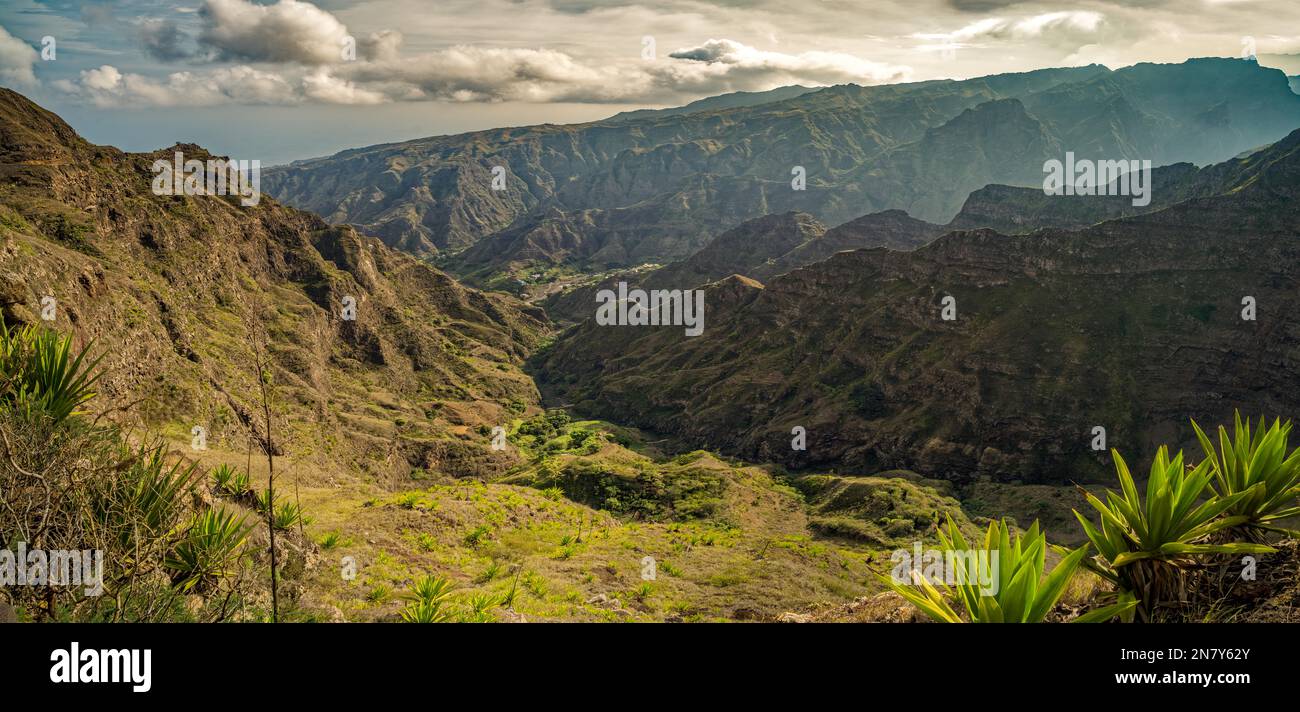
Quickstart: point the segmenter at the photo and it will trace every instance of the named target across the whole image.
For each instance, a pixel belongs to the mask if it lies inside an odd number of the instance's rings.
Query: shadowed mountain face
[[[0,90],[0,304],[7,324],[44,323],[72,332],[106,356],[100,389],[107,406],[139,402],[131,411],[151,426],[189,423],[205,427],[212,442],[266,437],[260,421],[254,332],[265,329],[270,371],[276,385],[274,440],[297,439],[315,443],[314,454],[378,473],[408,473],[413,466],[469,474],[496,472],[510,464],[470,428],[504,421],[537,405],[537,390],[517,366],[549,326],[541,312],[502,295],[480,293],[374,239],[264,198],[254,207],[243,207],[236,197],[154,195],[152,162],[181,150],[187,159],[210,159],[202,148],[185,144],[151,154],[131,154],[87,143],[60,119],[10,90]],[[54,298],[53,322],[41,321],[45,297]],[[353,300],[355,320],[344,317],[348,297]]]
[[[1002,185],[989,185],[972,193],[957,216],[947,226],[953,229],[991,228],[1010,234],[1028,232],[1038,228],[1079,228],[1118,218],[1146,214],[1192,199],[1232,193],[1248,188],[1270,162],[1275,161],[1278,153],[1295,142],[1296,136],[1292,134],[1276,144],[1221,163],[1199,169],[1192,164],[1180,163],[1153,169],[1150,205],[1134,207],[1132,197],[1118,194],[1089,196],[1048,195],[1040,188],[1027,188]]]
[[[920,246],[944,232],[944,227],[910,218],[905,212],[895,210],[867,215],[828,230],[818,221],[807,213],[792,212],[753,219],[723,233],[694,255],[651,271],[634,271],[617,274],[593,284],[584,285],[549,297],[543,303],[551,318],[560,322],[580,321],[591,316],[598,290],[615,287],[620,280],[636,287],[659,289],[691,289],[734,274],[765,281],[796,268],[818,262],[840,251],[877,247],[908,251]]]
[[[1244,60],[1204,59],[1173,65],[1144,64],[1113,71],[1099,66],[877,87],[839,86],[750,106],[629,117],[587,124],[503,129],[356,149],[267,171],[264,184],[271,194],[334,222],[359,224],[391,245],[413,253],[457,252],[488,238],[492,245],[448,265],[461,274],[483,275],[557,265],[601,269],[685,258],[727,228],[765,214],[802,210],[829,225],[887,209],[903,209],[916,218],[942,224],[956,214],[969,193],[990,183],[1041,185],[1043,161],[1069,151],[1092,158],[1211,163],[1280,139],[1300,121],[1300,97],[1291,92],[1285,74]],[[799,166],[806,172],[807,190],[793,190],[792,173]]]
[[[837,252],[877,247],[903,251],[912,250],[949,231],[989,228],[1008,234],[1021,234],[1043,228],[1078,229],[1116,218],[1147,214],[1193,198],[1231,193],[1250,185],[1258,173],[1294,137],[1289,137],[1274,147],[1201,169],[1185,162],[1153,169],[1150,205],[1137,207],[1129,195],[1047,196],[1042,189],[990,184],[971,194],[956,217],[946,227],[917,220],[898,210],[870,214],[828,230],[804,213],[767,216],[746,222],[726,232],[691,257],[651,271],[634,270],[550,296],[543,303],[551,317],[563,322],[579,322],[591,315],[597,290],[614,287],[619,281],[645,288],[690,289],[735,273],[764,282],[789,271],[824,260]]]
[[[1126,451],[1188,439],[1187,416],[1222,423],[1237,406],[1250,413],[1289,413],[1300,407],[1300,320],[1300,210],[1300,131],[1269,149],[1183,177],[1194,196],[1158,211],[1074,230],[1048,229],[1013,238],[990,230],[956,231],[910,253],[879,249],[845,252],[761,284],[734,276],[707,286],[704,335],[690,339],[678,328],[598,326],[590,319],[570,331],[534,363],[544,395],[590,413],[616,416],[702,446],[799,467],[834,467],[858,473],[902,466],[954,481],[988,476],[1003,481],[1061,483],[1107,476],[1103,454],[1089,449],[1096,425],[1106,429],[1108,445]],[[807,428],[807,451],[791,449],[791,428]],[[1246,296],[1258,307],[1256,320],[1242,319]],[[945,297],[954,297],[955,320],[944,320]]]
[[[889,210],[860,217],[835,227],[818,236],[804,242],[787,252],[749,270],[732,270],[765,281],[796,268],[815,263],[825,259],[837,252],[875,247],[904,251],[918,248],[945,232],[944,227],[912,218],[901,210]]]

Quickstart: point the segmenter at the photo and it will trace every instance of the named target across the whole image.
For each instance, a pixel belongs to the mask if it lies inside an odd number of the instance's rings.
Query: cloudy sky
[[[190,140],[220,153],[272,163],[326,154],[348,147],[497,126],[598,119],[628,108],[675,105],[714,94],[789,85],[869,84],[972,76],[1045,67],[1100,63],[1115,68],[1143,61],[1176,62],[1195,56],[1239,56],[1250,46],[1260,55],[1300,53],[1300,4],[1294,0],[1083,0],[1064,2],[1028,0],[428,0],[211,0],[87,2],[5,0],[0,10],[0,84],[20,91],[64,116],[89,140],[141,151]]]

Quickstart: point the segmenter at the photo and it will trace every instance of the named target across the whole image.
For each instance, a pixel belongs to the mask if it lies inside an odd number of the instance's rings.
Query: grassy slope
[[[406,490],[350,479],[329,487],[316,484],[300,464],[277,465],[279,488],[292,498],[295,480],[303,481],[296,493],[312,520],[306,534],[319,545],[301,585],[301,614],[309,619],[358,621],[396,620],[404,602],[400,596],[418,576],[428,573],[448,577],[456,586],[451,610],[467,615],[473,595],[517,592],[512,607],[493,606],[493,619],[542,621],[773,620],[785,612],[839,606],[881,590],[870,571],[888,571],[889,552],[917,539],[934,540],[928,523],[936,511],[951,512],[968,531],[973,527],[952,500],[912,478],[785,478],[781,473],[724,460],[703,451],[667,458],[633,431],[597,421],[570,423],[545,440],[519,434],[520,419],[512,425],[509,446],[523,461],[502,480],[452,479],[417,471]],[[602,474],[618,481],[624,505],[618,515],[569,499]],[[245,464],[242,453],[209,451],[203,460]],[[574,429],[592,432],[580,448],[564,447]],[[657,561],[654,581],[642,579],[642,560],[649,555]],[[349,581],[342,576],[343,557],[354,557],[358,575]],[[254,480],[259,488],[265,483],[265,462],[253,461]],[[662,496],[637,499],[629,494],[645,486]],[[565,473],[580,473],[577,486],[565,482]],[[843,527],[846,521],[856,521],[859,531]],[[894,519],[913,525],[898,529]]]

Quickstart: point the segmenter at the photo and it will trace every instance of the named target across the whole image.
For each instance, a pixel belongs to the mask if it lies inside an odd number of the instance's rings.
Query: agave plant
[[[521,576],[523,572],[522,568],[516,564],[512,566],[515,572],[510,588],[501,595],[500,606],[513,610],[514,604],[517,599],[519,582]]]
[[[273,517],[273,522],[276,529],[282,531],[290,530],[301,522],[304,525],[311,524],[312,518],[304,515],[300,506],[291,502],[283,502],[275,509]]]
[[[972,550],[950,516],[946,532],[940,527],[939,534],[945,559],[952,571],[955,583],[939,582],[943,592],[914,569],[912,584],[898,582],[892,577],[876,574],[881,580],[931,618],[940,622],[1042,622],[1058,601],[1087,553],[1086,547],[1068,552],[1044,580],[1047,542],[1036,521],[1026,532],[1013,536],[1006,520],[990,523],[982,549]],[[1080,622],[1104,621],[1123,613],[1135,604],[1132,600],[1091,611],[1076,620]],[[966,618],[953,606],[953,599],[959,602]]]
[[[217,494],[232,497],[244,497],[250,490],[248,473],[224,463],[213,468],[210,473],[214,490]]]
[[[1300,514],[1296,501],[1300,493],[1300,447],[1288,454],[1288,438],[1291,427],[1291,421],[1283,423],[1276,418],[1268,428],[1262,416],[1253,433],[1249,420],[1243,422],[1238,411],[1234,418],[1234,437],[1230,440],[1226,428],[1219,426],[1219,448],[1217,452],[1210,439],[1193,420],[1193,426],[1213,473],[1212,487],[1219,497],[1248,493],[1225,510],[1227,515],[1246,517],[1242,523],[1233,527],[1231,533],[1256,543],[1262,542],[1268,532],[1279,532],[1291,537],[1300,537],[1300,532],[1278,526],[1277,521]]]
[[[230,496],[243,498],[252,492],[251,488],[249,475],[246,470],[236,470],[232,476],[227,488],[227,492]]]
[[[336,548],[344,543],[343,535],[337,531],[331,531],[323,534],[318,543],[322,549],[329,550]]]
[[[1137,615],[1148,621],[1159,605],[1184,599],[1187,571],[1198,565],[1197,557],[1209,554],[1245,554],[1273,552],[1273,548],[1259,544],[1239,542],[1213,543],[1209,541],[1216,533],[1244,523],[1248,518],[1243,515],[1222,516],[1241,501],[1254,496],[1263,488],[1262,482],[1235,494],[1217,496],[1207,487],[1213,476],[1213,466],[1208,460],[1187,471],[1181,451],[1171,461],[1166,447],[1161,447],[1152,463],[1144,501],[1124,460],[1117,450],[1111,450],[1123,492],[1105,491],[1106,502],[1083,490],[1087,501],[1102,517],[1096,526],[1079,512],[1074,512],[1090,541],[1099,553],[1099,559],[1084,561],[1085,566],[1139,600]],[[1212,495],[1207,501],[1200,501],[1207,491]]]
[[[212,481],[213,489],[219,493],[225,493],[229,491],[236,472],[235,468],[223,463],[215,467],[210,471],[209,475]]]
[[[432,623],[448,621],[452,617],[445,605],[452,592],[452,586],[449,579],[427,575],[416,580],[410,590],[402,596],[412,602],[401,613],[403,621],[418,623]]]
[[[451,618],[450,613],[441,606],[420,601],[416,601],[405,607],[400,613],[404,622],[411,623],[435,623],[448,622]]]
[[[262,514],[272,513],[274,508],[274,500],[271,493],[271,490],[268,488],[255,495],[254,500],[254,507],[256,511]]]
[[[148,452],[147,456],[132,463],[132,474],[124,479],[132,485],[129,494],[131,503],[153,531],[163,532],[166,523],[184,506],[185,498],[193,490],[198,466],[177,461],[169,466],[165,464],[164,446],[160,445]]]
[[[187,502],[194,488],[198,465],[179,462],[168,464],[165,445],[144,444],[136,448],[124,443],[118,446],[119,473],[114,477],[95,484],[89,498],[90,507],[97,521],[105,525],[123,548],[132,549],[135,541],[169,536],[182,524]]]
[[[31,411],[42,411],[58,423],[79,413],[78,408],[96,395],[93,386],[101,374],[95,369],[101,357],[89,359],[89,345],[74,354],[72,350],[72,338],[44,328],[25,326],[13,331],[0,320],[0,402]]]
[[[486,593],[471,595],[466,602],[468,609],[460,618],[461,622],[480,623],[494,622],[496,618],[492,610],[500,601],[499,597]]]
[[[246,523],[246,516],[238,516],[224,509],[208,509],[194,516],[181,539],[165,559],[164,566],[172,572],[173,584],[183,592],[196,587],[202,589],[228,574],[230,568],[238,559],[253,525]]]
[[[405,595],[406,599],[431,603],[442,603],[451,595],[452,585],[446,577],[437,577],[430,575],[425,575],[416,580],[409,591]]]

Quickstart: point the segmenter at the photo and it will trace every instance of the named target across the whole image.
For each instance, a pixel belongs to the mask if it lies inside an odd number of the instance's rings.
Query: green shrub
[[[156,577],[184,530],[193,500],[196,466],[168,460],[166,445],[158,441],[135,444],[116,427],[88,421],[80,409],[94,394],[92,386],[100,378],[87,347],[73,354],[70,338],[36,326],[12,330],[0,322],[0,439],[6,456],[0,458],[0,546],[23,540],[31,548],[101,551],[105,563],[102,595],[87,595],[83,587],[14,587],[3,593],[24,617],[34,620],[151,620],[176,614],[175,595],[166,577]],[[131,588],[131,596],[117,596],[123,586]]]
[[[96,493],[95,505],[98,515],[117,529],[119,542],[125,547],[140,535],[164,536],[171,532],[182,516],[195,486],[196,464],[175,463],[166,465],[166,445],[159,444],[150,449],[142,449],[121,476],[108,483]],[[127,532],[128,526],[139,529],[139,534]]]
[[[258,493],[255,498],[254,507],[257,512],[264,515],[272,511],[273,507],[273,500],[270,489],[267,488]]]
[[[643,467],[631,467],[615,463],[576,460],[567,464],[555,479],[536,482],[539,487],[559,487],[568,498],[617,514],[639,516],[654,520],[673,518],[705,518],[717,514],[721,507],[724,482],[719,474],[707,468],[687,465],[651,465]],[[598,445],[598,441],[590,441],[587,446]]]
[[[552,486],[553,487],[547,487],[542,490],[543,497],[552,501],[557,501],[564,497],[564,493],[561,488]],[[544,463],[548,465],[553,463]]]
[[[399,507],[410,510],[416,509],[421,500],[421,494],[418,492],[408,492],[399,496],[396,501]]]
[[[859,382],[852,387],[849,394],[849,400],[856,412],[862,417],[869,420],[878,418],[887,414],[885,393],[880,385],[875,383]]]
[[[529,571],[523,578],[523,584],[525,589],[535,597],[539,599],[544,599],[548,590],[546,579],[539,574]]]
[[[231,481],[235,472],[235,468],[223,463],[212,469],[209,474],[213,485],[213,489],[218,492],[224,492],[227,488]]]
[[[563,429],[569,425],[571,419],[567,412],[561,409],[548,409],[543,417],[553,431],[558,431]]]

